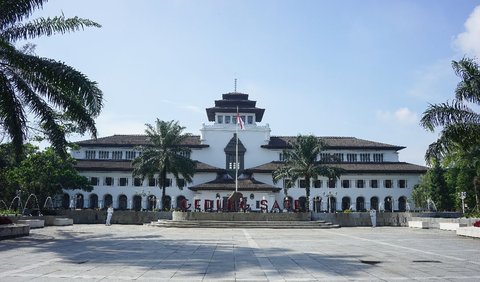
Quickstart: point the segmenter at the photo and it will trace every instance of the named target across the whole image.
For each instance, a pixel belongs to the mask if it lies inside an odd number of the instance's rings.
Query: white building
[[[191,136],[184,145],[192,149],[190,158],[198,162],[192,183],[176,183],[171,176],[166,192],[169,208],[185,208],[185,198],[190,206],[190,210],[209,210],[226,209],[228,205],[227,197],[235,190],[235,177],[236,133],[238,131],[238,153],[239,171],[238,190],[242,195],[245,203],[253,210],[278,208],[282,210],[286,208],[302,210],[305,204],[305,183],[301,180],[285,193],[284,186],[289,180],[274,185],[272,179],[272,171],[282,164],[283,151],[289,148],[289,142],[297,138],[293,136],[271,136],[271,130],[268,124],[261,125],[264,109],[256,108],[256,101],[248,100],[248,94],[235,92],[223,94],[221,100],[216,100],[214,107],[206,109],[209,123],[202,126],[199,136]],[[341,161],[330,164],[347,170],[338,180],[320,179],[311,183],[311,206],[314,211],[355,210],[367,210],[373,208],[387,211],[408,209],[407,200],[410,196],[414,185],[418,183],[420,175],[427,171],[425,167],[399,161],[398,152],[405,147],[348,137],[319,137],[327,143],[328,149],[323,153],[336,155]],[[137,146],[149,144],[145,135],[114,135],[106,137],[78,142],[79,150],[72,152],[72,156],[78,161],[76,166],[80,173],[90,179],[95,190],[89,193],[79,190],[65,190],[63,201],[64,207],[89,208],[104,207],[111,203],[117,209],[154,209],[159,206],[162,191],[158,187],[155,179],[133,179],[131,161],[138,156]],[[239,130],[236,123],[237,107],[239,114],[244,122],[244,130]],[[322,153],[318,158],[326,157]]]

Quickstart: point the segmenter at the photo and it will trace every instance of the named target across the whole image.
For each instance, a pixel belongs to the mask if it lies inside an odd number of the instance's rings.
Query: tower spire
[[[237,90],[237,78],[235,78],[234,81],[234,91],[236,94]]]

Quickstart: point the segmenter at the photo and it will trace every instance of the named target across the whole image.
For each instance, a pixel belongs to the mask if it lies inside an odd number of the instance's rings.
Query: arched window
[[[357,197],[356,202],[356,210],[359,211],[365,211],[365,201],[364,197]]]
[[[156,209],[156,201],[157,199],[155,195],[149,195],[147,199],[147,209],[150,211],[154,211],[152,210]]]
[[[299,211],[302,212],[306,212],[306,197],[303,196],[298,199],[299,201]]]
[[[94,209],[98,208],[98,198],[97,194],[91,194],[89,197],[89,207],[90,209]]]
[[[122,210],[126,210],[128,205],[127,196],[123,194],[121,196],[120,194],[118,201],[119,201],[118,204],[118,209]]]
[[[379,208],[378,203],[379,205],[378,197],[374,197],[376,196],[372,197],[371,196],[370,203],[370,209],[374,209],[378,211],[379,211]]]
[[[185,199],[186,201],[186,197],[182,195],[181,195],[177,197],[176,200],[176,207],[177,209],[181,209],[182,207],[182,203]]]
[[[390,196],[386,196],[388,197],[385,197],[384,204],[385,210],[386,212],[390,212],[394,211],[392,209],[393,206],[392,199]]]
[[[401,196],[400,198],[399,196],[398,203],[398,207],[399,211],[404,212],[407,210],[406,207],[407,200],[405,196]]]
[[[67,209],[70,207],[70,198],[69,194],[65,193],[64,192],[62,199],[62,208]]]
[[[171,208],[171,197],[167,195],[166,194],[165,198],[163,210],[170,210]]]
[[[76,193],[75,200],[76,198],[75,207],[77,209],[83,209],[84,205],[84,198],[83,194],[79,193],[77,195]]]
[[[344,211],[350,209],[350,204],[351,206],[350,198],[348,197],[343,197],[342,200],[342,211]]]
[[[108,208],[108,206],[113,205],[113,199],[112,195],[108,194],[107,194],[105,195],[104,196],[104,208]]]
[[[140,211],[142,208],[142,197],[140,195],[136,195],[134,196],[133,197],[133,204],[132,209],[136,211]]]
[[[286,211],[291,211],[293,208],[293,198],[289,196],[285,197],[285,198],[283,202],[283,205],[284,209],[288,210]]]

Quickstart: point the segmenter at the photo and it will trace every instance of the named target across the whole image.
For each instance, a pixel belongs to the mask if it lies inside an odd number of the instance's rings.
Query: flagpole
[[[235,192],[238,192],[238,168],[239,164],[238,159],[238,133],[239,119],[238,121],[239,112],[238,105],[237,108],[237,114],[236,131],[236,161],[235,166],[236,170],[235,175]]]

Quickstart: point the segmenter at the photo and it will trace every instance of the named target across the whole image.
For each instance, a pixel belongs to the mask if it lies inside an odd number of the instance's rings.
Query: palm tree
[[[423,115],[421,121],[421,125],[428,130],[433,131],[437,127],[443,127],[438,140],[430,145],[425,156],[427,163],[431,164],[438,162],[448,155],[454,155],[458,152],[463,152],[465,156],[478,154],[480,147],[480,113],[474,111],[468,104],[480,106],[480,68],[478,64],[475,60],[468,58],[464,58],[457,62],[453,60],[452,65],[455,72],[461,79],[455,90],[455,98],[451,103],[447,102],[446,103],[430,105]],[[475,190],[477,212],[480,205],[477,188],[480,177],[480,166],[478,161],[469,161],[468,162],[475,167],[476,175],[472,179]]]
[[[41,18],[26,22],[34,10],[42,8],[46,0],[2,0],[0,4],[0,127],[12,141],[17,155],[21,155],[22,145],[26,138],[31,127],[38,127],[51,143],[55,150],[63,156],[66,156],[66,147],[67,143],[65,135],[68,125],[74,126],[76,132],[84,133],[89,130],[95,138],[97,133],[94,118],[99,114],[102,107],[103,95],[96,82],[89,80],[85,75],[62,62],[36,56],[29,47],[22,51],[16,48],[17,41],[32,39],[45,35],[62,34],[92,26],[99,27],[101,25],[89,20],[76,17],[72,18],[66,18],[62,16],[51,18]],[[28,119],[32,119],[33,125],[29,124]]]
[[[431,104],[424,113],[420,123],[426,129],[432,131],[437,127],[443,127],[440,136],[437,141],[431,144],[428,149],[425,156],[427,163],[443,158],[444,155],[458,147],[468,151],[473,148],[480,146],[480,114],[474,111],[468,104],[470,103],[480,105],[480,72],[479,65],[472,59],[468,58],[464,58],[457,62],[453,61],[452,66],[456,74],[462,79],[458,84],[455,90],[455,98],[451,103]]]
[[[184,178],[186,182],[191,183],[195,170],[195,163],[189,157],[191,151],[188,147],[182,146],[190,135],[182,133],[185,128],[179,125],[177,121],[162,121],[157,119],[155,125],[146,124],[147,128],[145,131],[151,144],[148,146],[140,147],[141,154],[132,163],[134,168],[133,175],[143,178],[153,178],[158,172],[159,176],[158,186],[162,189],[162,204],[161,209],[165,208],[165,199],[167,179],[167,173],[172,173],[178,184],[180,181],[180,175]]]
[[[331,179],[340,177],[344,170],[339,168],[326,165],[330,160],[317,161],[317,158],[321,152],[325,150],[325,144],[323,141],[312,135],[302,136],[303,135],[298,135],[295,141],[291,142],[291,150],[284,150],[285,161],[284,165],[273,171],[272,175],[273,181],[275,184],[284,179],[288,179],[293,187],[298,179],[303,178],[306,184],[306,210],[309,211],[310,197],[310,180],[317,180],[319,176],[325,176]]]

